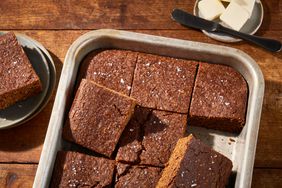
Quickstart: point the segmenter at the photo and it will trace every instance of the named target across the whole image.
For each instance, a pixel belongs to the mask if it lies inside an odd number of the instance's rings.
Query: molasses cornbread
[[[104,50],[104,51],[97,53],[96,52],[90,53],[83,63],[89,64],[86,73],[85,77],[96,82],[97,83],[114,90],[122,93],[129,96],[131,89],[132,81],[138,53],[126,50]]]
[[[207,128],[211,128],[231,132],[240,132],[245,124],[245,117],[247,101],[248,91],[247,84],[243,77],[236,71],[232,68],[227,66],[215,64],[200,63],[197,75],[193,92],[191,104],[190,111],[189,125],[196,126],[202,126]]]
[[[42,89],[41,83],[39,78],[33,68],[30,62],[23,49],[17,40],[16,36],[11,32],[0,36],[0,97],[0,110],[8,107],[19,101],[26,99],[39,93]]]
[[[135,109],[134,113],[130,121],[126,127],[119,141],[118,148],[118,150],[116,158],[117,161],[131,163],[139,163],[140,161],[139,155],[141,154],[143,148],[142,145],[143,133],[143,129],[142,127],[145,122],[150,114],[152,110],[147,108],[139,107],[141,106],[136,106]]]
[[[181,187],[185,188],[198,187],[209,187],[224,188],[226,185],[232,169],[232,162],[227,158],[221,154],[213,150],[208,146],[202,143],[191,135],[184,138],[179,139],[170,158],[168,163],[163,171],[160,179],[157,185],[157,188],[164,188]]]
[[[140,118],[139,121],[131,121],[120,139],[120,142],[116,160],[119,161],[130,163],[146,165],[163,167],[168,160],[171,153],[178,139],[183,137],[186,130],[187,119],[186,115],[156,110],[151,110],[148,115],[148,109],[144,108],[140,108],[138,111],[135,111],[135,117]]]
[[[143,138],[142,143],[143,149],[140,155],[141,164],[145,165],[149,165],[163,167],[168,160],[178,140],[183,137],[186,131],[187,123],[187,116],[183,114],[180,114],[162,111],[154,110],[151,114],[149,118],[143,126]]]
[[[75,152],[65,151],[58,151],[55,163],[53,173],[50,185],[50,188],[67,187],[91,187],[95,188],[110,187],[113,179],[115,166],[115,161],[103,158],[99,158]]]
[[[189,105],[195,78],[196,70],[198,63],[193,61],[186,60],[147,54],[140,53],[138,56],[132,87],[131,96],[136,99],[138,104],[144,107],[152,108],[156,109],[169,111],[183,113],[188,113]]]
[[[144,166],[131,166],[127,164],[118,163],[117,168],[115,184],[115,188],[155,188],[156,185],[160,177],[161,171],[162,169],[160,168]]]
[[[247,85],[241,75],[227,66],[178,59],[122,50],[106,50],[91,53],[84,61],[90,63],[78,89],[70,111],[68,120],[63,132],[66,139],[96,152],[91,152],[78,146],[78,150],[95,156],[98,152],[102,157],[115,159],[117,166],[111,187],[157,187],[184,187],[225,187],[232,169],[232,161],[215,151],[192,136],[183,138],[185,134],[188,119],[190,125],[201,126],[212,128],[219,122],[220,130],[225,130],[225,124],[231,127],[229,131],[237,131],[237,124],[245,121],[241,119],[245,118],[246,98],[241,97],[247,95]],[[120,76],[124,77],[121,84],[120,80]],[[114,63],[123,64],[119,66]],[[164,173],[160,172],[165,168]]]
[[[135,101],[129,97],[99,85],[91,81],[83,79],[81,82],[72,105],[69,115],[68,123],[66,123],[63,133],[65,139],[76,143],[82,146],[109,157],[115,149],[117,143],[134,110],[135,105]]]

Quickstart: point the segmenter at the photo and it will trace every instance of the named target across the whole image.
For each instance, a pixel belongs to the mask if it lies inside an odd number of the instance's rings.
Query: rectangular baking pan
[[[261,71],[259,67],[252,58],[242,51],[232,48],[209,44],[161,37],[116,30],[106,29],[102,29],[86,33],[77,39],[70,47],[66,55],[52,112],[38,168],[33,186],[35,188],[48,187],[51,177],[57,150],[67,147],[62,139],[61,134],[65,118],[68,114],[67,109],[71,102],[72,93],[74,88],[80,64],[85,56],[91,51],[102,48],[112,48],[125,49],[174,57],[180,58],[191,59],[213,63],[229,65],[242,74],[248,84],[249,92],[245,126],[240,134],[233,134],[227,133],[195,127],[188,127],[188,132],[193,134],[211,146],[216,150],[230,158],[233,162],[233,178],[231,178],[231,187],[243,188],[251,187],[252,175],[261,113],[264,91],[264,79]]]

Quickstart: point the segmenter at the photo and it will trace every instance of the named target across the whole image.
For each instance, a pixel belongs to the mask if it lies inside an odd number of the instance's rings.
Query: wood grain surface
[[[69,1],[47,0],[42,1],[36,0],[2,0],[0,10],[1,14],[0,21],[1,24],[0,29],[57,29],[72,29],[96,29],[105,28],[128,29],[153,29],[157,30],[162,29],[185,29],[171,21],[170,12],[177,7],[192,12],[195,0],[150,0],[146,1],[140,0],[99,0],[91,1],[83,0],[77,1],[73,0]],[[280,23],[280,19],[282,16],[281,10],[282,6],[279,0],[264,0],[263,3],[265,15],[265,20],[267,20],[267,27],[264,27],[263,30],[281,30],[282,26]],[[270,14],[276,16],[267,17]]]
[[[37,165],[33,164],[24,164],[26,165],[20,164],[0,164],[0,187],[13,188],[17,188],[32,187],[33,182],[37,167]]]
[[[171,10],[176,7],[192,12],[194,1],[176,1],[153,0],[147,1],[127,0],[105,1],[101,0],[93,1],[41,1],[37,0],[31,1],[1,0],[0,5],[0,30],[10,30],[26,34],[43,44],[49,51],[54,59],[58,74],[57,79],[59,79],[60,73],[65,55],[72,42],[81,35],[93,29],[105,28],[122,29],[143,33],[182,39],[218,44],[233,47],[242,50],[250,55],[260,66],[264,75],[266,84],[264,101],[256,155],[253,182],[253,187],[278,187],[282,185],[282,53],[270,53],[244,42],[229,44],[217,42],[205,36],[201,32],[185,28],[171,20],[170,15]],[[35,118],[21,126],[6,130],[0,130],[0,187],[31,187],[44,140],[54,99],[55,93],[43,111]],[[263,0],[265,15],[264,22],[257,35],[278,39],[282,42],[282,2],[278,0]]]

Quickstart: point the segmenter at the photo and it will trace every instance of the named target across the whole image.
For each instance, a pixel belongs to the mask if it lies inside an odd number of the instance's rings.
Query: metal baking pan
[[[91,51],[102,48],[114,48],[125,49],[156,54],[174,57],[204,61],[211,63],[225,64],[231,66],[242,74],[248,84],[249,94],[245,126],[240,134],[232,134],[195,127],[189,127],[187,132],[192,132],[197,137],[211,146],[216,150],[230,158],[233,162],[233,177],[231,181],[231,187],[242,188],[251,187],[252,175],[261,113],[264,91],[264,79],[261,71],[259,67],[251,57],[239,50],[222,46],[182,40],[161,37],[116,30],[104,29],[89,32],[78,38],[70,47],[66,55],[53,108],[38,168],[33,186],[35,188],[48,187],[52,172],[56,154],[59,149],[65,148],[61,135],[64,120],[68,113],[67,108],[71,102],[71,98],[75,83],[78,74],[79,66],[85,56]]]

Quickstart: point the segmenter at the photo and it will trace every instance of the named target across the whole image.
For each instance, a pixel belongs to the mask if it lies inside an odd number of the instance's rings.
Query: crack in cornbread
[[[133,117],[124,131],[120,139],[118,147],[118,151],[116,159],[118,161],[134,164],[138,164],[154,166],[163,167],[168,160],[171,153],[178,139],[183,137],[186,130],[187,119],[186,115],[156,110],[153,110],[141,107],[138,107]],[[137,122],[136,118],[140,118],[141,121]]]
[[[117,161],[131,163],[140,163],[140,157],[139,157],[142,151],[142,142],[143,136],[142,125],[145,123],[149,116],[152,110],[138,106],[136,106],[135,109],[134,113],[131,119],[123,132],[118,145],[118,150],[116,158]]]
[[[115,183],[115,188],[130,188],[134,187],[139,188],[154,188],[156,185],[160,177],[161,172],[162,168],[143,166],[133,166],[126,164],[118,163],[117,166],[116,178]]]

